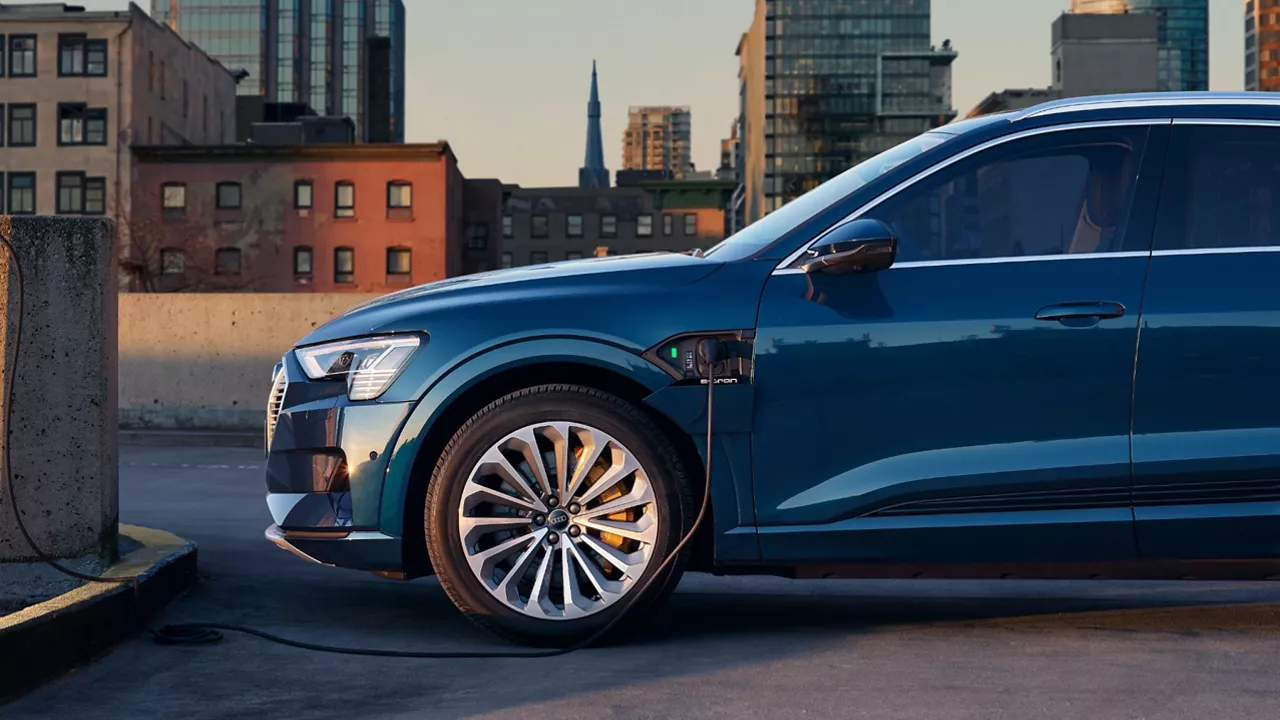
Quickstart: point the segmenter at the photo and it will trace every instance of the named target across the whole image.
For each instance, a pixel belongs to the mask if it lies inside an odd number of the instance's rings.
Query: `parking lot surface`
[[[632,644],[540,660],[401,660],[317,654],[234,634],[210,647],[160,647],[140,637],[97,662],[0,709],[5,718],[382,718],[880,718],[1275,718],[1280,682],[1280,583],[949,581],[798,581],[689,575],[667,606]],[[121,521],[165,529],[199,543],[201,583],[168,609],[161,622],[210,621],[244,624],[310,642],[411,650],[509,650],[458,615],[432,578],[405,583],[309,564],[270,545],[261,534],[270,521],[263,499],[262,453],[250,450],[125,447],[121,453]]]

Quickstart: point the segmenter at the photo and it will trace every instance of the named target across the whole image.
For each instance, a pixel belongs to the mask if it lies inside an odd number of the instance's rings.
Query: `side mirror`
[[[881,221],[865,218],[851,221],[836,227],[818,239],[817,243],[803,257],[798,267],[807,274],[822,272],[836,273],[855,272],[874,272],[888,268],[894,263],[897,247],[897,239],[892,230]]]

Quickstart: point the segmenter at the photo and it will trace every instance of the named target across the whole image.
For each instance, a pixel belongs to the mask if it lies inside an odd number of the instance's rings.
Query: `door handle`
[[[1076,325],[1083,321],[1093,321],[1086,324],[1095,324],[1102,319],[1108,319],[1122,317],[1127,309],[1123,305],[1115,302],[1072,302],[1048,305],[1039,309],[1034,317],[1038,320],[1055,321]]]

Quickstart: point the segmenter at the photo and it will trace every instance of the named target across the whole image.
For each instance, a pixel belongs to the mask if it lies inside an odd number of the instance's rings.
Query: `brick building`
[[[0,4],[0,187],[0,211],[12,214],[104,214],[118,217],[130,205],[131,144],[219,144],[233,141],[236,80],[230,71],[131,3],[125,11],[93,12],[60,3],[19,4]]]
[[[135,147],[136,166],[129,232],[132,239],[127,266],[130,291],[385,292],[497,266],[502,187],[496,180],[465,180],[447,143],[432,144],[275,146],[247,145],[212,147]]]
[[[620,255],[657,251],[682,251],[709,247],[725,237],[725,210],[736,184],[731,181],[672,181],[645,183],[632,187],[600,188],[526,188],[508,186],[501,223],[502,235],[501,262],[504,267],[529,265],[605,254]]]

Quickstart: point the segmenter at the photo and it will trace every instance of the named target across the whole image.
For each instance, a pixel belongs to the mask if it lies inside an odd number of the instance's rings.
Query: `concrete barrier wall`
[[[83,558],[90,562],[112,562],[117,552],[117,523],[116,306],[115,228],[108,220],[70,217],[0,217],[0,234],[12,241],[22,272],[21,343],[14,357],[19,301],[17,278],[7,253],[0,254],[0,377],[13,373],[12,424],[6,422],[0,442],[9,444],[15,493],[24,523],[39,547],[58,558]],[[5,571],[36,557],[17,530],[7,493],[0,495],[0,589],[6,586]]]
[[[263,428],[272,368],[295,342],[326,321],[377,296],[360,294],[172,294],[124,294],[119,297],[119,418],[121,427],[132,429],[181,429],[259,431]]]

